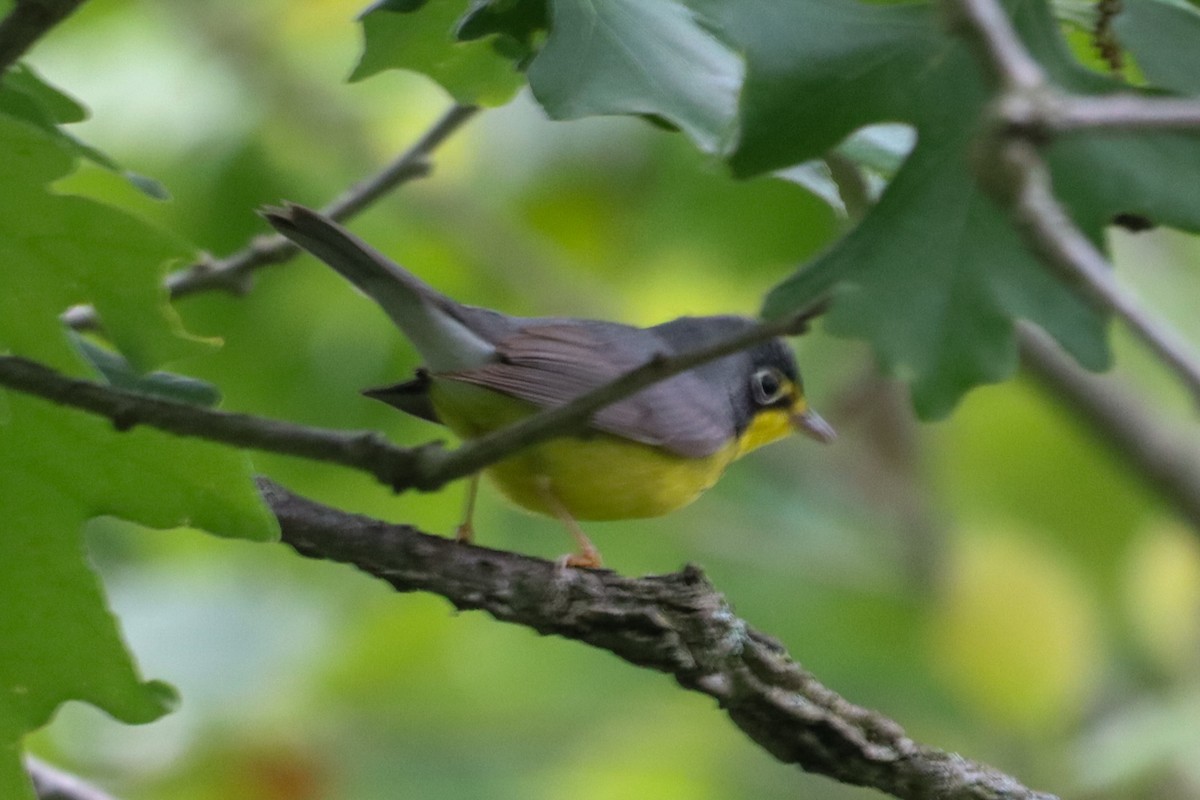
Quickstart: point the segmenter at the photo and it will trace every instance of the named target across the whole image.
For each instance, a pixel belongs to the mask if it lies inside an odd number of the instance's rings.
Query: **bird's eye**
[[[779,371],[773,368],[763,368],[755,372],[751,379],[752,390],[758,404],[765,406],[777,401],[785,394],[785,379]]]

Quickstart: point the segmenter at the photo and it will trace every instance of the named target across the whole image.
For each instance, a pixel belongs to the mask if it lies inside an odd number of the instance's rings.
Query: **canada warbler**
[[[442,295],[324,216],[300,206],[264,210],[263,215],[282,234],[327,263],[380,306],[414,345],[425,363],[414,380],[364,392],[403,411],[445,425],[466,440],[507,425],[539,409],[560,405],[633,369],[658,355],[684,352],[731,337],[756,324],[751,319],[735,316],[684,317],[645,329],[603,321],[555,317],[523,318],[462,304]],[[575,522],[657,516],[687,505],[715,483],[732,461],[797,429],[824,443],[834,439],[834,430],[807,405],[792,351],[778,338],[670,377],[597,411],[584,434],[553,439],[524,449],[484,470],[505,496],[528,510],[560,518],[576,538],[580,551],[565,561],[574,566],[600,566],[600,555]],[[469,540],[477,475],[473,478],[460,539]]]

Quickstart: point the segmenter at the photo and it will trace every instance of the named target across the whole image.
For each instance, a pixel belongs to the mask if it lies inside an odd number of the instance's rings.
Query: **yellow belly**
[[[526,449],[484,471],[502,493],[517,505],[538,513],[555,516],[547,488],[567,512],[579,520],[611,520],[658,516],[689,504],[717,481],[730,462],[740,453],[735,442],[713,455],[699,459],[681,457],[664,450],[603,433],[596,433],[583,437],[561,437]],[[431,398],[440,418],[460,437],[468,440],[509,424],[534,411],[530,404],[473,385],[435,381],[431,389]]]

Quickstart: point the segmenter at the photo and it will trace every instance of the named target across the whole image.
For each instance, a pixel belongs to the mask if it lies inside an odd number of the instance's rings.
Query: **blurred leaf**
[[[87,109],[75,99],[48,83],[27,64],[16,64],[3,77],[3,95],[11,92],[20,94],[31,100],[56,124],[66,124],[83,121],[88,117]]]
[[[529,42],[537,32],[548,27],[549,16],[546,0],[472,0],[471,7],[460,21],[457,31],[458,38],[465,41],[477,39],[492,34],[504,34],[522,42]]]
[[[932,620],[932,660],[961,697],[994,722],[1029,733],[1046,732],[1069,725],[1081,712],[1095,673],[1095,665],[1103,661],[1100,644],[1098,612],[1094,600],[1057,555],[1012,531],[993,530],[964,538],[946,567],[948,584]]]
[[[0,164],[0,177],[6,188],[0,195],[0,262],[7,266],[0,274],[0,348],[68,370],[77,370],[78,361],[57,315],[73,304],[90,303],[96,307],[108,335],[135,367],[142,369],[157,363],[210,350],[212,344],[184,335],[159,283],[169,260],[186,254],[187,246],[122,212],[87,199],[49,193],[44,185],[68,173],[73,167],[73,155],[60,142],[24,122],[0,115],[0,147],[12,156]]]
[[[912,126],[901,124],[883,123],[865,127],[856,131],[838,146],[838,151],[863,166],[890,177],[899,169],[912,150],[916,142],[916,136]]]
[[[819,0],[690,0],[699,17],[731,42],[745,58],[745,81],[738,110],[741,129],[730,160],[739,175],[758,174],[816,158],[857,129],[876,122],[911,121],[930,112],[946,78],[945,69],[930,69],[947,51],[957,49],[943,33],[930,3],[878,5],[846,0],[830,3]],[[957,60],[950,66],[954,78],[965,78],[976,71]],[[936,107],[953,105],[960,100],[952,95]]]
[[[120,174],[132,185],[144,194],[156,200],[164,201],[172,199],[168,189],[159,181],[151,177],[127,170],[120,170]]]
[[[272,538],[276,525],[255,491],[248,461],[239,451],[144,431],[116,434],[107,422],[11,392],[5,395],[6,413],[0,428],[0,497],[4,498],[3,534],[0,538],[0,606],[11,611],[0,616],[0,787],[23,783],[15,745],[26,733],[46,723],[58,705],[69,699],[87,700],[127,723],[150,721],[170,709],[174,693],[162,683],[142,682],[127,654],[95,580],[83,558],[83,522],[96,515],[116,515],[158,528],[194,524],[224,535],[263,539]],[[85,199],[48,193],[44,185],[70,172],[75,155],[56,138],[23,121],[0,115],[0,147],[8,155],[0,164],[0,200],[0,348],[77,373],[81,363],[57,315],[71,304],[92,302],[114,341],[137,368],[211,348],[183,335],[166,305],[160,281],[166,260],[185,251],[179,243],[115,209]]]
[[[594,272],[617,277],[636,288],[624,320],[647,324],[665,320],[673,314],[743,311],[752,314],[764,288],[798,261],[825,247],[837,232],[837,220],[828,203],[786,181],[765,177],[747,181],[731,181],[681,137],[664,137],[641,132],[653,151],[653,158],[607,160],[604,170],[567,155],[547,165],[547,176],[531,186],[519,202],[524,222]]]
[[[87,109],[80,103],[48,83],[30,67],[21,63],[4,75],[0,87],[0,113],[35,125],[77,155],[126,178],[138,190],[155,199],[169,199],[169,194],[163,185],[150,178],[125,170],[105,153],[83,142],[62,129],[61,125],[82,121],[88,118]]]
[[[1126,0],[1113,25],[1121,44],[1132,52],[1143,75],[1153,84],[1172,91],[1188,94],[1200,94],[1200,18],[1200,10],[1186,5],[1155,0]]]
[[[83,337],[75,336],[75,341],[84,357],[104,378],[108,384],[117,388],[186,403],[207,407],[215,406],[221,399],[220,390],[211,383],[186,376],[159,371],[147,373],[139,373],[120,355],[96,344]]]
[[[466,7],[465,0],[433,0],[413,10],[373,6],[361,18],[364,35],[364,50],[349,79],[353,83],[388,69],[403,69],[424,73],[437,82],[460,103],[500,106],[511,98],[524,81],[509,58],[497,52],[490,40],[462,42],[455,40],[455,28]]]
[[[897,124],[878,124],[859,129],[821,160],[812,160],[777,171],[775,175],[803,186],[825,201],[840,214],[854,220],[864,217],[878,199],[886,185],[911,151],[916,139],[910,126]]]
[[[1098,4],[1093,0],[1051,0],[1051,4],[1054,15],[1058,20],[1071,24],[1082,30],[1090,32],[1096,23],[1098,16]]]
[[[494,34],[498,36],[497,45],[511,49],[510,57],[516,58],[523,69],[525,62],[535,54],[540,39],[549,25],[548,9],[546,0],[472,0],[471,9],[460,19],[455,36],[461,41],[471,41]]]
[[[394,12],[405,13],[416,11],[425,6],[430,0],[378,0],[367,8],[363,15],[379,10]]]
[[[0,615],[0,743],[12,757],[0,764],[0,773],[19,768],[14,744],[26,733],[47,723],[57,706],[70,699],[86,700],[127,723],[149,722],[170,710],[175,694],[165,684],[140,680],[94,577],[83,558],[83,523],[96,515],[114,515],[154,527],[198,526],[222,535],[264,540],[276,535],[275,523],[254,490],[249,462],[242,454],[217,445],[179,439],[146,429],[117,435],[105,421],[10,393],[8,423],[0,428],[0,496],[5,497],[3,534],[0,538],[0,606],[20,612]]]
[[[595,3],[584,0],[552,0],[552,31],[529,69],[529,83],[534,94],[550,116],[557,119],[573,119],[591,115],[618,114],[648,115],[662,119],[684,131],[702,151],[715,152],[723,150],[731,135],[743,68],[740,58],[703,28],[685,6],[666,0],[654,3],[622,0]]]
[[[842,197],[842,188],[834,178],[826,161],[813,160],[779,171],[777,175],[804,188],[827,203],[834,211],[844,216],[847,212],[846,205]]]

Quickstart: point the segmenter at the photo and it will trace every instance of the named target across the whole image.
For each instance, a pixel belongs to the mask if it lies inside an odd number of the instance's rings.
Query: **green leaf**
[[[217,445],[181,440],[147,429],[118,434],[103,421],[15,393],[7,394],[8,422],[0,427],[0,497],[4,497],[4,517],[0,524],[0,608],[0,623],[0,787],[21,768],[15,750],[21,736],[46,724],[59,704],[74,699],[92,703],[127,724],[148,722],[171,710],[175,692],[162,682],[141,680],[86,561],[83,540],[84,522],[98,515],[114,515],[160,529],[190,524],[223,535],[262,540],[275,536],[275,523],[255,493],[246,456]]]
[[[21,121],[0,114],[0,150],[10,155],[0,163],[0,265],[0,348],[71,371],[78,371],[79,360],[57,316],[72,304],[91,303],[96,307],[106,332],[124,356],[140,370],[165,361],[209,351],[212,344],[184,335],[160,282],[170,260],[187,255],[189,247],[119,210],[84,198],[51,194],[45,185],[71,172],[75,154],[58,138]]]
[[[458,23],[457,38],[464,41],[475,40],[491,34],[505,35],[521,43],[530,43],[539,32],[549,27],[549,15],[546,0],[473,0],[471,7]]]
[[[990,95],[974,58],[959,41],[944,34],[931,6],[924,4],[885,6],[817,0],[694,0],[700,14],[745,52],[748,67],[741,108],[741,135],[730,161],[743,176],[781,168],[819,156],[866,123],[897,120],[911,123],[919,133],[917,145],[878,203],[855,230],[769,295],[763,312],[773,317],[808,305],[817,295],[834,289],[838,298],[828,318],[829,331],[870,341],[886,369],[912,382],[915,408],[927,419],[946,415],[972,385],[1008,378],[1016,367],[1014,321],[1027,318],[1046,329],[1087,368],[1102,369],[1109,361],[1103,318],[1033,258],[1002,212],[976,189],[968,168],[974,127]],[[1049,153],[1057,191],[1085,232],[1099,243],[1104,225],[1118,212],[1131,212],[1191,230],[1200,225],[1200,201],[1187,188],[1200,184],[1200,139],[1157,135],[1116,137],[1079,136],[1056,144]],[[1011,2],[1019,32],[1054,81],[1068,90],[1090,95],[1113,91],[1119,84],[1083,70],[1069,55],[1043,1]]]
[[[1188,6],[1151,0],[1127,0],[1114,25],[1119,41],[1133,53],[1143,74],[1149,82],[1160,87],[1181,93],[1200,94],[1200,11]]]
[[[6,797],[28,793],[16,748],[24,734],[46,723],[57,706],[69,699],[87,700],[126,722],[145,722],[161,716],[174,700],[169,686],[140,679],[83,556],[83,523],[98,515],[113,515],[154,527],[198,526],[223,535],[266,540],[275,534],[275,524],[254,489],[248,460],[235,450],[140,430],[118,435],[106,422],[15,393],[4,393],[0,425],[0,491],[4,512],[0,524],[0,633],[0,787]],[[0,186],[0,348],[78,372],[83,365],[58,316],[70,304],[89,302],[96,306],[108,334],[135,366],[141,370],[162,360],[210,350],[207,344],[183,336],[165,301],[161,280],[166,261],[186,251],[179,243],[118,210],[81,198],[48,193],[45,184],[70,172],[76,157],[62,140],[22,120],[0,115]]]
[[[543,34],[549,26],[549,11],[545,0],[473,0],[470,9],[459,21],[456,31],[456,38],[461,41],[471,41],[494,35],[497,48],[516,62],[519,69],[525,69],[540,45]]]
[[[17,65],[4,75],[0,87],[0,113],[26,121],[39,128],[76,155],[87,159],[101,167],[123,176],[136,188],[152,198],[160,200],[169,199],[169,194],[159,182],[124,169],[108,155],[63,130],[60,126],[84,120],[88,117],[87,109],[75,100],[48,83],[27,65]]]
[[[144,194],[156,200],[165,201],[172,199],[169,191],[160,181],[145,175],[129,170],[120,170],[120,174],[132,185]]]
[[[204,407],[213,407],[221,400],[220,390],[211,383],[186,376],[160,371],[141,373],[134,369],[131,364],[119,354],[100,346],[81,336],[73,336],[76,345],[87,360],[103,377],[110,386],[125,390]]]
[[[3,76],[3,88],[23,95],[33,101],[56,124],[66,124],[83,121],[88,118],[88,111],[82,104],[47,82],[29,66],[19,63]]]
[[[511,99],[523,82],[512,61],[494,48],[491,40],[460,42],[455,40],[455,30],[466,7],[465,0],[432,0],[412,11],[374,6],[363,15],[364,49],[360,60],[350,76],[350,82],[358,81],[388,69],[404,69],[423,73],[435,80],[460,103],[500,105]]]
[[[638,0],[607,0],[601,4],[583,0],[553,0],[551,33],[528,71],[532,92],[551,117],[564,120],[603,114],[637,114],[661,119],[682,130],[705,152],[721,152],[732,133],[738,92],[744,71],[740,58],[700,25],[686,7],[674,2],[645,3]]]

